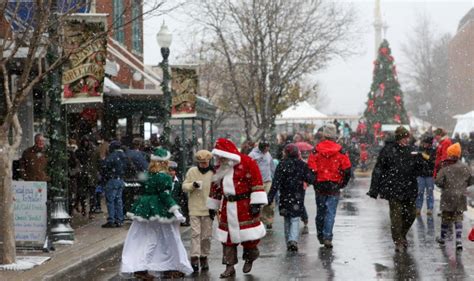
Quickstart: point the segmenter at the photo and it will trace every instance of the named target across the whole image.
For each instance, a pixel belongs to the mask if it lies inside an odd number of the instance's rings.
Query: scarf
[[[198,170],[199,170],[201,174],[205,174],[210,171],[214,171],[214,167],[213,169],[212,165],[210,165],[206,168],[202,168],[198,166]]]

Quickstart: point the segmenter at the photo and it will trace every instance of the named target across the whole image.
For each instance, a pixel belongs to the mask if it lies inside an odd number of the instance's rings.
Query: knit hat
[[[174,161],[169,161],[168,163],[168,167],[171,169],[176,170],[178,168],[178,164]]]
[[[442,136],[446,135],[446,131],[442,128],[438,128],[432,133],[436,136]]]
[[[395,133],[395,137],[396,141],[398,141],[405,138],[410,136],[410,134],[408,130],[403,126],[400,126],[396,128]]]
[[[447,152],[448,159],[449,158],[460,158],[461,156],[461,145],[458,143],[456,143],[448,147]]]
[[[236,146],[231,140],[223,138],[219,138],[216,142],[215,146],[212,152],[213,155],[229,159],[236,161],[240,164],[241,158],[240,153],[237,148]]]
[[[337,137],[337,130],[334,124],[328,124],[323,127],[323,131],[322,133],[324,137],[332,139],[336,139]]]
[[[287,144],[284,148],[284,151],[288,158],[298,158],[299,156],[299,150],[297,146],[297,145],[290,143],[291,144]]]
[[[170,152],[163,148],[156,148],[152,155],[150,157],[151,160],[156,161],[166,161],[170,159],[171,157],[171,156]]]
[[[110,151],[114,151],[121,148],[121,142],[117,140],[114,140],[110,142],[109,149]]]
[[[212,153],[207,150],[200,150],[196,152],[195,157],[197,162],[205,162],[210,161],[212,157]]]
[[[432,144],[433,142],[433,137],[431,136],[425,136],[422,140],[421,142],[424,143],[428,144]]]

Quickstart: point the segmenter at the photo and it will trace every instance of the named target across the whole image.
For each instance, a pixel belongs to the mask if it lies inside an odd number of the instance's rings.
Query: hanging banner
[[[172,80],[171,85],[172,92],[173,94],[172,99],[171,118],[182,118],[195,117],[197,116],[196,107],[196,103],[198,92],[198,82],[197,68],[193,66],[177,66],[175,67],[171,67],[171,76]]]
[[[103,102],[103,91],[105,70],[107,51],[107,23],[105,14],[73,14],[65,22],[63,28],[63,54],[71,54],[63,67],[62,84],[63,88],[62,99],[62,104]]]

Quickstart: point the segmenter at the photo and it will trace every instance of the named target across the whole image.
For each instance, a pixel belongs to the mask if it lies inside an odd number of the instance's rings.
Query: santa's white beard
[[[231,161],[233,160],[229,160],[224,163],[222,163],[212,178],[213,182],[218,182],[223,179],[224,176],[232,169],[236,163],[237,162]]]

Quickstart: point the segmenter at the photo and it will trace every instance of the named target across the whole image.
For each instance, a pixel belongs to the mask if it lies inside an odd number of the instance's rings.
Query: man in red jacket
[[[340,192],[340,189],[345,187],[350,179],[351,164],[348,156],[339,144],[335,142],[337,135],[337,131],[333,123],[323,126],[322,141],[315,147],[315,151],[309,156],[308,163],[309,168],[315,172],[316,176],[316,180],[314,186],[316,194],[316,200],[317,212],[316,221],[317,235],[319,242],[327,248],[332,248],[333,229]]]
[[[448,137],[446,132],[445,130],[441,128],[437,128],[434,132],[435,138],[438,144],[436,152],[436,156],[435,163],[434,173],[433,177],[436,178],[437,173],[440,169],[441,162],[447,159],[448,158],[447,154],[447,150],[449,146],[451,146],[452,142],[450,138]]]

